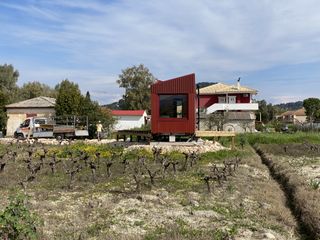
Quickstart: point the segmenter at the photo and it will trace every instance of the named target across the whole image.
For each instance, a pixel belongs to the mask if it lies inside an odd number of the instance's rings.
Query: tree
[[[88,91],[85,96],[82,95],[78,86],[78,85],[68,80],[64,80],[56,86],[57,95],[55,108],[57,116],[65,116],[69,115],[84,116],[88,116],[89,126],[89,136],[92,137],[95,135],[96,129],[96,123],[100,120],[105,130],[110,131],[114,122],[110,111],[104,110],[99,106],[98,102],[91,100],[90,94]]]
[[[222,131],[223,129],[224,124],[227,122],[228,118],[228,114],[227,112],[223,113],[218,112],[210,114],[209,114],[206,119],[206,124],[209,130],[217,129],[215,130],[219,131]]]
[[[11,65],[3,64],[5,65],[0,65],[0,131],[4,130],[6,126],[6,122],[7,118],[5,110],[5,105],[11,103],[15,100],[16,94],[18,88],[16,83],[18,79],[19,75],[18,71],[14,69],[15,68]]]
[[[67,79],[66,79],[56,86],[55,88],[57,92],[56,105],[55,104],[56,115],[58,116],[75,115],[79,115],[80,111],[80,106],[82,99],[81,91],[80,90],[78,84],[71,82]]]
[[[51,87],[47,85],[39,82],[35,81],[33,82],[29,82],[24,84],[19,90],[19,96],[20,100],[24,100],[33,98],[41,96],[52,97],[56,97],[57,93],[56,93],[55,89],[49,88]]]
[[[89,136],[92,137],[95,135],[96,129],[96,124],[97,124],[99,120],[103,126],[104,130],[108,132],[108,134],[111,130],[114,120],[110,111],[99,106],[98,102],[94,101],[91,100],[90,94],[87,90],[86,96],[82,96],[81,101],[80,108],[79,106],[80,111],[79,114],[83,116],[88,116],[89,126]]]
[[[303,106],[305,109],[306,114],[310,122],[313,123],[315,120],[320,118],[320,99],[316,98],[308,98],[303,101]]]
[[[261,120],[263,123],[267,123],[273,120],[274,120],[275,117],[278,111],[278,108],[273,106],[271,103],[267,104],[268,103],[264,100],[260,100],[262,101],[258,101],[259,109],[259,110],[256,114],[256,119],[260,120],[260,113],[261,115]]]
[[[6,91],[9,92],[17,88],[17,86],[16,84],[19,76],[19,72],[17,70],[16,71],[12,65],[3,64],[5,65],[0,65],[0,86],[2,90],[6,92]]]
[[[4,95],[5,94],[7,97],[8,103],[10,103],[14,100],[18,88],[16,83],[17,83],[19,75],[19,72],[11,65],[3,64],[5,65],[0,65],[0,88]]]
[[[155,77],[150,73],[149,69],[144,66],[145,65],[140,64],[139,66],[134,66],[130,68],[125,68],[119,76],[119,78],[117,81],[120,87],[125,88],[125,93],[123,96],[124,103],[125,103],[123,108],[132,110],[145,109],[150,112],[151,107],[150,104],[150,90],[151,84],[155,83]]]
[[[5,110],[5,106],[7,103],[7,98],[5,94],[0,90],[0,132],[4,130],[6,126],[6,122],[7,118]]]

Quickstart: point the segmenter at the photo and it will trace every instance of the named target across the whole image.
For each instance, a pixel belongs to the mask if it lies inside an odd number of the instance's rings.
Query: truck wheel
[[[56,134],[56,138],[59,142],[60,141],[64,139],[64,135],[62,134],[58,134],[57,136]]]
[[[23,140],[24,139],[24,135],[21,133],[16,133],[15,131],[14,136],[15,138],[19,140]]]

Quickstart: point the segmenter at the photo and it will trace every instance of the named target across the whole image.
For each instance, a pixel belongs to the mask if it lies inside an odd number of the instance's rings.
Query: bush
[[[26,199],[25,195],[17,195],[9,198],[10,202],[8,206],[4,210],[4,211],[0,213],[0,238],[3,239],[36,239],[38,238],[37,230],[37,226],[40,222],[37,216],[30,212],[26,205]]]

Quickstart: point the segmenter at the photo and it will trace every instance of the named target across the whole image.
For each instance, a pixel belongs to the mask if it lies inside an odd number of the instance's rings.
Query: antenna
[[[240,90],[240,78],[241,80],[240,76],[237,81],[237,89]]]

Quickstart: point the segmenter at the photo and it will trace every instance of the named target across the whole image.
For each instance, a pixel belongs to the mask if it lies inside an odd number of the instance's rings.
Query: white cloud
[[[144,63],[157,77],[164,79],[196,71],[199,81],[223,81],[238,77],[239,73],[248,73],[278,66],[320,61],[320,14],[320,6],[317,0],[293,0],[289,2],[284,0],[274,1],[265,0],[201,1],[184,0],[142,1],[124,0],[107,2],[99,1],[33,1],[29,0],[24,6],[7,1],[0,4],[4,8],[8,8],[26,13],[32,19],[43,19],[46,24],[37,24],[2,21],[0,25],[0,35],[10,40],[9,45],[20,44],[27,48],[43,49],[48,48],[49,53],[59,51],[62,56],[52,55],[47,56],[65,62],[67,66],[50,66],[39,57],[43,70],[33,69],[27,70],[34,73],[20,76],[27,81],[38,74],[39,78],[51,79],[67,75],[77,80],[82,87],[92,89],[90,82],[94,82],[98,89],[103,88],[107,82],[118,93],[112,96],[121,95],[115,82],[116,76],[124,68],[135,64]]]

